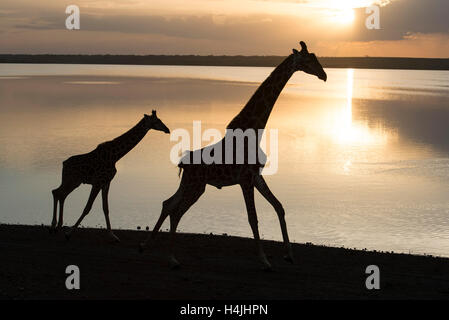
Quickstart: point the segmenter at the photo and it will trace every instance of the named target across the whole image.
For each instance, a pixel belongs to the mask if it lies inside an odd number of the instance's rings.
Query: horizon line
[[[289,55],[249,55],[237,54],[233,55],[221,54],[220,55],[214,54],[138,54],[106,53],[4,53],[0,52],[0,55],[3,56],[7,55],[10,56],[16,55],[31,56],[37,56],[41,55],[50,56],[131,56],[144,57],[153,56],[176,57],[261,57],[259,58],[268,57],[275,57],[277,58],[286,57]],[[372,58],[395,59],[434,59],[445,60],[449,59],[449,57],[418,57],[398,56],[400,57],[392,56],[370,56],[366,55],[362,56],[321,56],[317,55],[318,58],[324,58],[341,59],[352,58],[356,59],[363,58]]]

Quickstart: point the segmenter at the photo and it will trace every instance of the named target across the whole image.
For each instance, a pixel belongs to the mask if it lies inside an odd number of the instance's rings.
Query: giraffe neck
[[[239,114],[228,124],[227,129],[235,129],[239,128],[243,130],[250,129],[264,129],[274,105],[281,92],[295,71],[293,57],[291,54],[277,67],[259,87]]]
[[[108,141],[108,145],[112,151],[112,158],[116,161],[120,160],[124,156],[136,146],[145,136],[149,129],[145,125],[145,119],[143,118],[132,128],[120,136],[109,142]]]

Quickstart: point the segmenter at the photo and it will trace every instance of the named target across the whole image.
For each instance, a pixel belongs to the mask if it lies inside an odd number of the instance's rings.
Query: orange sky
[[[449,10],[449,0],[383,0],[380,9],[380,30],[368,30],[365,26],[366,13],[364,8],[377,1],[368,0],[98,0],[59,1],[49,0],[2,0],[0,7],[0,53],[41,53],[92,54],[99,53],[122,54],[169,54],[286,55],[301,40],[305,40],[311,49],[321,56],[374,56],[449,57],[449,25],[446,15]],[[65,30],[65,7],[70,4],[78,5],[81,12],[81,30]]]

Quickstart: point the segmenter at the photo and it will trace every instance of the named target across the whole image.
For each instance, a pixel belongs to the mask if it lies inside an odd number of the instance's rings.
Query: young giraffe
[[[196,153],[197,159],[202,159],[203,152],[210,152],[210,146],[187,154],[182,158],[179,167],[184,170],[179,188],[175,194],[164,202],[161,214],[151,234],[140,246],[142,252],[148,242],[155,237],[166,217],[170,216],[170,266],[176,268],[179,264],[173,253],[174,245],[174,238],[177,226],[182,216],[198,199],[203,193],[207,184],[220,188],[224,186],[239,184],[244,195],[249,221],[256,243],[259,256],[265,270],[271,270],[271,266],[266,257],[259,239],[258,224],[254,200],[254,186],[274,208],[279,219],[284,242],[287,252],[285,259],[293,263],[293,256],[290,244],[282,205],[270,190],[260,172],[266,163],[261,160],[251,163],[247,160],[251,152],[247,147],[247,143],[245,141],[244,164],[236,164],[235,143],[232,152],[233,164],[225,164],[225,162],[207,164],[203,162],[199,164],[191,164]],[[227,129],[240,129],[244,131],[248,129],[254,129],[259,143],[260,140],[259,129],[264,129],[276,100],[293,73],[300,70],[326,81],[327,76],[316,57],[313,53],[309,53],[305,43],[300,41],[302,49],[299,53],[296,49],[281,63],[260,86],[243,109],[228,125]],[[225,142],[228,132],[224,138],[218,142],[221,151],[221,159],[225,160]],[[266,158],[259,145],[256,151],[256,159],[262,159]],[[257,153],[263,156],[257,157]]]
[[[92,185],[91,193],[81,216],[70,230],[66,234],[66,238],[69,239],[71,234],[79,225],[83,219],[90,211],[94,201],[100,190],[102,191],[103,209],[106,221],[107,229],[110,236],[114,241],[120,241],[118,237],[112,232],[109,217],[108,195],[110,184],[116,173],[115,163],[123,157],[139,143],[150,129],[154,129],[168,133],[170,132],[166,125],[157,117],[155,109],[150,116],[145,114],[143,118],[132,128],[122,135],[110,141],[105,142],[97,146],[97,148],[89,153],[73,156],[63,162],[62,181],[60,186],[52,191],[54,201],[53,218],[50,230],[51,233],[56,232],[63,226],[63,214],[64,202],[67,196],[82,183]],[[58,201],[60,206],[59,217],[59,222],[56,218],[57,208]]]

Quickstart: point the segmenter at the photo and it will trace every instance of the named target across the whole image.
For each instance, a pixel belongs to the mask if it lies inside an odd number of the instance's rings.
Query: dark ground
[[[264,240],[264,247],[274,267],[274,271],[270,273],[262,271],[256,256],[254,240],[245,238],[192,234],[178,234],[177,258],[183,264],[179,270],[169,270],[167,255],[168,233],[161,233],[151,249],[142,254],[138,253],[137,246],[148,234],[143,231],[115,231],[122,241],[118,244],[109,243],[103,229],[81,229],[67,242],[62,233],[50,235],[46,226],[0,225],[0,299],[224,299],[421,299],[449,299],[449,259],[420,256],[360,251],[300,244],[292,245],[297,262],[294,266],[282,260],[283,248],[282,243]],[[373,264],[379,266],[381,277],[381,290],[367,290],[365,286],[365,267]],[[81,290],[69,290],[65,289],[65,267],[72,264],[80,268]]]

